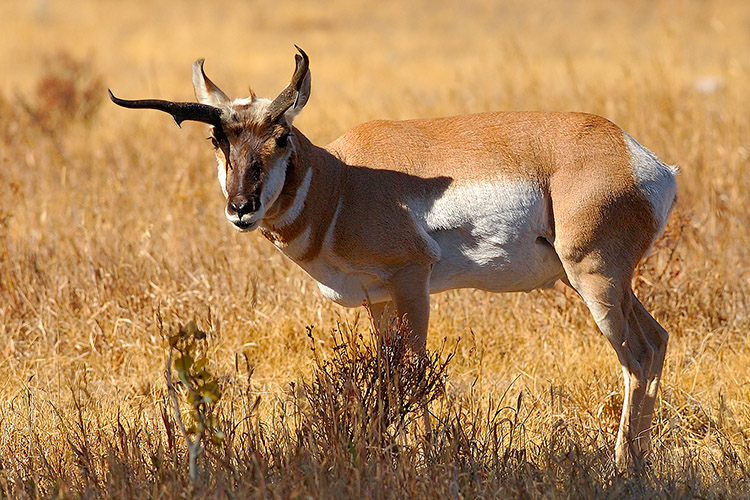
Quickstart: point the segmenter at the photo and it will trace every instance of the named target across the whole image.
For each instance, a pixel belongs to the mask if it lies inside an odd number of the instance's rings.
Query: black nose
[[[234,212],[240,219],[247,214],[253,213],[257,210],[259,202],[256,198],[252,198],[252,199],[244,201],[231,201],[229,205],[230,211]]]

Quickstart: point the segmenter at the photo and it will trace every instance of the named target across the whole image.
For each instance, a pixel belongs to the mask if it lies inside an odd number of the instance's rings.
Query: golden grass
[[[6,70],[0,89],[0,371],[0,496],[179,496],[186,472],[183,461],[144,478],[146,486],[115,491],[104,488],[107,467],[139,478],[137,452],[112,452],[115,436],[142,452],[165,443],[163,366],[167,350],[154,318],[160,313],[168,326],[195,318],[204,328],[212,323],[211,358],[227,384],[224,408],[241,407],[243,371],[235,368],[236,358],[245,352],[256,369],[249,389],[263,398],[259,418],[272,434],[289,403],[291,382],[308,379],[314,362],[304,327],[314,324],[321,353],[331,353],[330,331],[339,322],[351,324],[361,312],[345,310],[323,299],[310,279],[257,234],[239,236],[228,226],[203,125],[187,125],[180,132],[163,114],[120,110],[106,100],[107,85],[124,97],[156,97],[193,100],[189,64],[205,56],[207,73],[231,95],[245,94],[248,81],[260,95],[275,94],[289,81],[296,42],[311,55],[313,97],[296,123],[315,143],[324,144],[351,126],[370,119],[424,117],[503,109],[583,110],[610,118],[669,163],[680,165],[679,204],[666,233],[636,278],[637,295],[671,334],[655,431],[658,452],[651,483],[618,483],[606,465],[619,415],[621,376],[614,355],[575,294],[563,288],[527,294],[493,295],[470,290],[433,296],[430,347],[435,350],[444,339],[457,352],[449,367],[448,401],[436,409],[445,428],[470,429],[469,419],[501,403],[523,416],[524,443],[501,449],[528,453],[482,473],[456,483],[456,496],[575,496],[565,488],[583,488],[580,496],[750,496],[747,467],[750,463],[750,343],[748,339],[750,295],[750,151],[750,9],[745,2],[522,2],[500,5],[479,0],[437,5],[427,1],[387,4],[227,1],[153,5],[149,2],[4,2],[0,8],[0,56]],[[396,493],[452,496],[440,473],[462,453],[446,453],[442,465],[408,468],[400,480],[383,475],[382,488],[308,484],[303,473],[290,480],[271,466],[231,477],[245,485],[191,492],[208,496],[252,491],[252,495],[393,497]],[[566,456],[552,442],[559,437],[577,450]],[[33,476],[35,471],[67,470],[63,477]],[[476,432],[492,428],[486,418]],[[98,456],[88,461],[74,450]],[[600,472],[585,476],[592,463]]]

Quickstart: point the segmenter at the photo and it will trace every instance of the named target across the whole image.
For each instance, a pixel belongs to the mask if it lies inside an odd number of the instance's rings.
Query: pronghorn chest
[[[311,227],[304,230],[292,240],[285,240],[277,237],[273,232],[267,231],[263,233],[281,252],[295,262],[315,280],[324,296],[344,306],[353,307],[361,305],[365,301],[377,302],[389,299],[382,277],[387,270],[379,268],[376,263],[355,265],[333,252],[330,234],[323,235],[323,242],[316,242],[315,233]]]

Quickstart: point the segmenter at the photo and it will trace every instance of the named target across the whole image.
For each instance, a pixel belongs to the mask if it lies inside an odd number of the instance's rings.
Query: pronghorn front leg
[[[391,276],[388,285],[395,311],[399,321],[403,322],[402,332],[407,336],[407,348],[418,357],[424,356],[426,352],[426,342],[430,310],[429,283],[431,267],[419,264],[415,264],[402,268]]]
[[[368,303],[367,306],[369,309],[374,327],[377,334],[382,337],[391,325],[395,315],[392,301],[382,301],[384,302],[372,303]]]
[[[406,362],[417,363],[424,361],[426,354],[426,342],[430,310],[429,281],[432,267],[423,265],[412,265],[401,269],[393,275],[388,283],[392,299],[400,326],[399,332],[409,337],[406,338],[407,352]],[[422,417],[418,431],[428,442],[431,437],[431,425],[428,405],[425,401],[422,411]]]

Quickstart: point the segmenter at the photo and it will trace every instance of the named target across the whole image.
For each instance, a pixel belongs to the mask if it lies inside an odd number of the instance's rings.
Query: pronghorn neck
[[[286,254],[295,261],[305,261],[314,258],[320,250],[325,233],[336,209],[337,201],[340,197],[343,163],[331,153],[309,141],[298,129],[294,128],[293,141],[294,151],[288,160],[285,184],[272,210],[266,215],[260,228],[262,234],[284,252],[292,242],[300,243],[303,250],[296,255]]]

